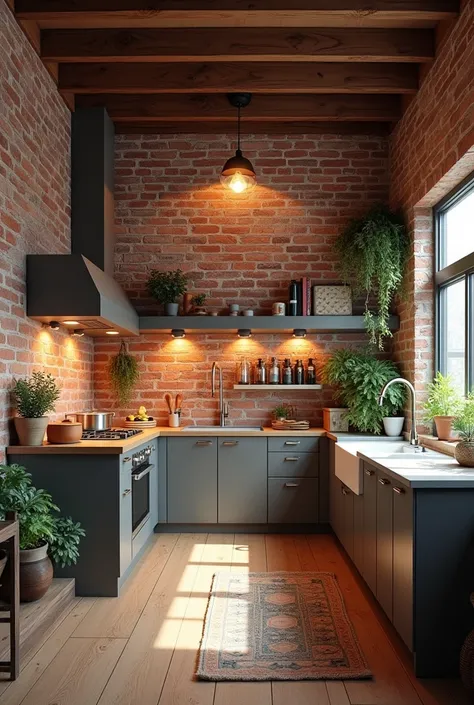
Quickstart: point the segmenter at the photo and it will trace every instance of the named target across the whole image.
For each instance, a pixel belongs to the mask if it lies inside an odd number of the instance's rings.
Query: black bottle
[[[304,383],[304,369],[303,365],[302,360],[297,360],[295,367],[295,372],[294,376],[295,384],[299,385],[303,385]]]
[[[316,370],[312,358],[309,358],[308,362],[306,378],[306,383],[309,384],[316,384]]]
[[[293,316],[297,315],[298,291],[298,284],[296,280],[291,280],[289,287],[289,296],[288,311],[288,315]]]
[[[282,383],[286,385],[290,385],[293,384],[293,371],[291,365],[290,359],[285,359],[284,363],[283,372],[283,376]]]

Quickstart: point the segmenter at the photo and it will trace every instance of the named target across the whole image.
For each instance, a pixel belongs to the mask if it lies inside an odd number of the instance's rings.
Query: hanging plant
[[[363,218],[352,220],[340,235],[336,243],[336,249],[339,257],[341,274],[344,281],[350,284],[356,294],[365,293],[365,311],[364,316],[371,343],[376,344],[382,351],[384,338],[392,335],[388,325],[390,306],[394,296],[402,287],[409,250],[409,237],[402,219],[383,205],[373,207]],[[377,310],[375,316],[369,306],[372,295],[377,300]]]
[[[139,378],[138,362],[135,357],[127,352],[126,346],[124,341],[122,341],[119,353],[110,360],[109,367],[109,371],[112,387],[116,395],[118,400],[122,406],[126,405],[131,399],[133,390]]]

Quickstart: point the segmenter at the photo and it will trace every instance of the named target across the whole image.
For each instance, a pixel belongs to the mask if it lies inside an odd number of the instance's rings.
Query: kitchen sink
[[[260,426],[231,426],[223,427],[215,425],[204,426],[198,426],[191,425],[183,427],[183,430],[187,432],[191,431],[197,433],[205,431],[215,431],[224,433],[227,432],[240,431],[238,432],[247,431],[262,431],[264,427]]]

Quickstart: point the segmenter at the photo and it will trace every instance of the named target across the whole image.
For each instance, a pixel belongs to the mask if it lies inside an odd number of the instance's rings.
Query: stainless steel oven
[[[150,515],[150,472],[154,466],[150,463],[151,447],[147,447],[135,453],[132,457],[132,538],[134,538],[147,521]]]

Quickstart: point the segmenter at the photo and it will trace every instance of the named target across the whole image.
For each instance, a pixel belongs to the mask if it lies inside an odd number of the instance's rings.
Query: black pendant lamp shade
[[[228,94],[228,99],[232,106],[238,108],[238,122],[237,149],[235,155],[227,160],[221,173],[220,180],[223,186],[236,193],[241,193],[254,187],[257,181],[254,169],[250,161],[244,157],[240,148],[240,111],[250,103],[251,98],[251,94],[247,93]]]

